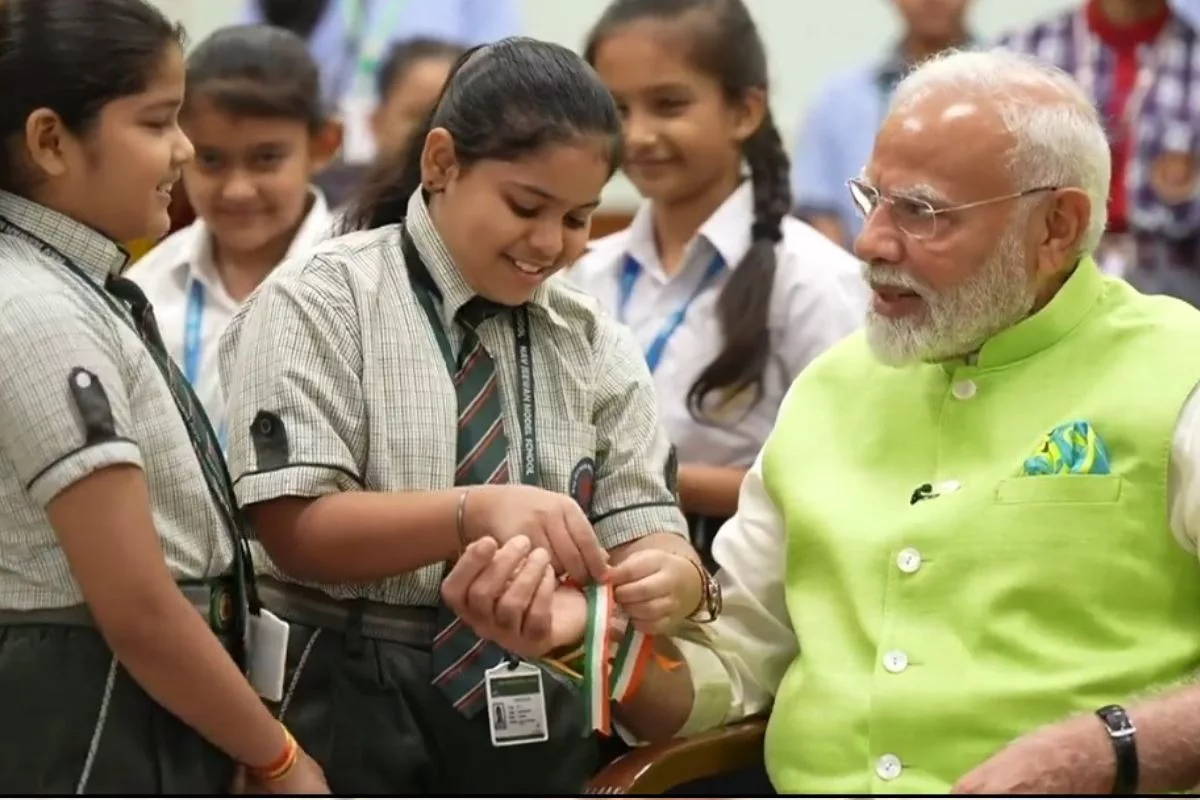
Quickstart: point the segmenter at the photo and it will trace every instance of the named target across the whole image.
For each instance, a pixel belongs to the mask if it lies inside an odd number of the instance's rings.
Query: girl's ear
[[[343,142],[343,125],[340,119],[331,119],[312,135],[310,141],[310,156],[312,164],[312,171],[317,172],[321,170],[337,157]]]
[[[752,88],[745,91],[742,97],[734,106],[735,113],[734,136],[739,144],[743,144],[756,133],[763,123],[767,112],[767,99],[766,92],[759,88]]]

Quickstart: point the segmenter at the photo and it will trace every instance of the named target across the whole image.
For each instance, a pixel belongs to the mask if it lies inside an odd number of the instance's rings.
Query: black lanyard
[[[514,335],[517,370],[517,388],[520,413],[519,427],[521,431],[520,474],[521,484],[539,485],[538,452],[536,430],[536,402],[529,315],[526,306],[507,308]],[[436,305],[441,299],[440,292],[406,228],[402,228],[402,249],[410,281],[436,339],[449,375],[453,381],[458,371],[458,363]]]
[[[254,587],[252,560],[247,541],[237,518],[237,508],[230,475],[223,458],[219,459],[223,486],[214,485],[208,476],[210,472],[202,466],[206,455],[202,452],[203,445],[192,431],[189,416],[193,423],[205,426],[213,442],[218,441],[200,401],[195,401],[197,414],[191,415],[182,407],[171,386],[171,376],[163,375],[176,406],[189,432],[189,439],[195,454],[201,465],[207,487],[234,546],[235,556],[235,567],[240,577],[248,581],[249,600],[252,611],[258,612],[258,602]],[[73,275],[104,300],[111,310],[131,329],[146,348],[151,348],[135,324],[126,305],[96,283],[74,261],[44,239],[0,216],[0,232],[16,236],[25,240],[65,266]],[[162,371],[159,357],[151,357],[157,368]]]

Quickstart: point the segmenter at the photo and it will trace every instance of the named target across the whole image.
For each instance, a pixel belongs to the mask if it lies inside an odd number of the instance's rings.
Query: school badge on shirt
[[[594,494],[595,474],[595,464],[592,458],[585,457],[578,462],[572,471],[569,482],[569,494],[578,504],[587,516],[591,515]]]

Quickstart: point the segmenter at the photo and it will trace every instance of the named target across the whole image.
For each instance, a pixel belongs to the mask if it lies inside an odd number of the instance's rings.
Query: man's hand
[[[442,595],[447,605],[479,636],[525,658],[536,659],[551,651],[577,643],[583,639],[587,623],[587,605],[585,596],[577,590],[559,586],[547,550],[533,547],[528,537],[517,536],[500,546],[491,538],[472,542],[442,583]]]
[[[631,552],[626,558],[610,570],[615,599],[638,630],[651,634],[668,633],[697,610],[703,598],[703,586],[700,571],[693,561],[683,556],[656,549],[644,549]]]
[[[600,544],[590,523],[578,504],[568,496],[525,485],[490,485],[473,487],[465,501],[464,526],[467,537],[473,541],[491,537],[502,546],[518,536],[526,536],[535,547],[548,550],[556,574],[567,574],[580,584],[605,581],[607,575],[609,555]]]
[[[1062,795],[1079,794],[1103,795],[1112,792],[1115,776],[1115,756],[1107,734],[1100,720],[1092,717],[1078,717],[1039,729],[1016,740],[961,778],[952,789],[952,794],[969,794],[991,796],[1014,794]]]

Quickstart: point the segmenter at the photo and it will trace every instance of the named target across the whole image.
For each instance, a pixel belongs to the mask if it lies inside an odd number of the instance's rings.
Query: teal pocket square
[[[1109,451],[1101,438],[1089,423],[1082,421],[1073,421],[1057,427],[1040,439],[1034,454],[1024,461],[1022,475],[1043,475],[1074,474],[1107,475],[1111,470]]]

